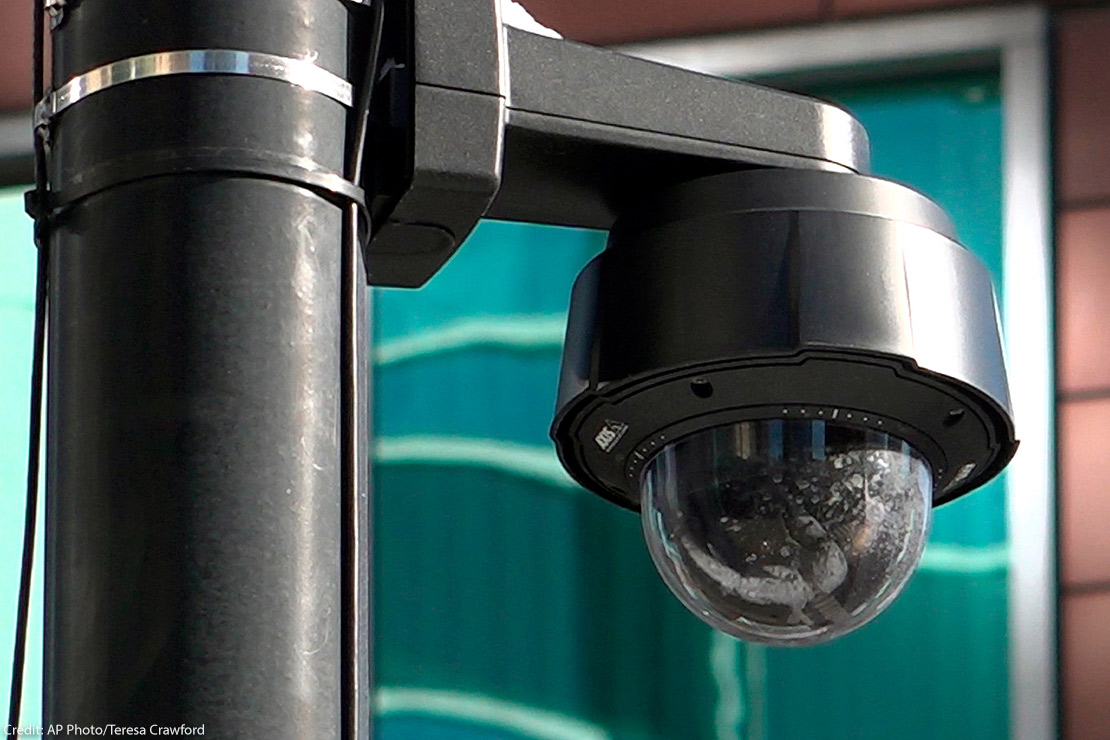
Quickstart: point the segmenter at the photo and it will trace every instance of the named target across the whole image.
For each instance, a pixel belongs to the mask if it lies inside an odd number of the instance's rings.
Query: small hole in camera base
[[[945,427],[951,427],[960,422],[965,416],[965,409],[954,409],[949,411],[943,423]]]
[[[714,390],[712,385],[709,381],[702,379],[698,379],[691,382],[690,387],[694,395],[700,398],[705,399],[710,398],[713,394]]]

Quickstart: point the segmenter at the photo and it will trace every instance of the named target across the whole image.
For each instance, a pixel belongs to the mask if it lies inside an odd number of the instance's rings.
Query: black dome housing
[[[996,307],[989,273],[981,261],[957,242],[953,226],[941,208],[921,194],[897,183],[869,176],[821,171],[757,169],[707,177],[671,188],[624,212],[612,228],[607,249],[584,268],[573,288],[555,422],[550,430],[563,465],[579,484],[624,507],[639,509],[641,474],[646,463],[666,444],[713,426],[758,419],[822,419],[892,434],[912,444],[929,462],[935,481],[934,505],[947,502],[991,480],[1017,450]]]

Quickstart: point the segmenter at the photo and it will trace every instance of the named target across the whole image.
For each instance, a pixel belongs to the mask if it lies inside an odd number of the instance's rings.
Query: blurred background
[[[954,0],[523,0],[536,19],[567,36],[722,75],[774,84],[836,101],[859,116],[871,135],[874,170],[924,191],[952,214],[962,241],[990,266],[1000,298],[1023,452],[1009,472],[976,493],[939,510],[922,568],[898,603],[867,627],[829,646],[773,650],[737,642],[709,630],[680,606],[653,571],[635,516],[584,492],[564,476],[548,439],[570,285],[580,268],[605,245],[604,233],[484,222],[445,270],[421,291],[375,290],[373,332],[375,453],[378,734],[383,740],[808,740],[905,739],[1108,740],[1110,731],[1110,559],[1102,533],[1110,524],[1110,485],[1104,450],[1110,442],[1110,4],[983,4]],[[0,366],[0,667],[10,654],[20,551],[30,361],[34,250],[21,196],[30,180],[30,2],[0,0]],[[39,723],[42,590],[35,591],[24,724]]]

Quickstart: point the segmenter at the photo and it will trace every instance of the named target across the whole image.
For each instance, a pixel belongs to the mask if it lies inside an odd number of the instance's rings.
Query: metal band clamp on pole
[[[124,59],[101,66],[72,78],[36,106],[36,124],[41,126],[48,123],[61,112],[93,94],[122,84],[169,75],[198,74],[241,75],[283,81],[326,96],[350,108],[354,102],[354,91],[350,82],[310,61],[265,53],[223,49],[201,49],[158,52]]]

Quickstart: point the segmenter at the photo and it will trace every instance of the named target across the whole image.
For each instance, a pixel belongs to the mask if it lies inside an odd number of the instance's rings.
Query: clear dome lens
[[[741,639],[777,645],[803,645],[827,641],[860,627],[884,610],[904,588],[922,555],[931,521],[933,479],[930,468],[921,455],[907,443],[888,434],[848,427],[834,422],[769,420],[738,423],[709,429],[668,445],[646,465],[642,480],[643,528],[652,559],[667,585],[690,610],[712,626]]]

